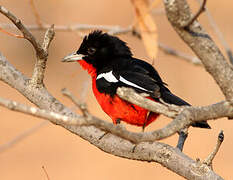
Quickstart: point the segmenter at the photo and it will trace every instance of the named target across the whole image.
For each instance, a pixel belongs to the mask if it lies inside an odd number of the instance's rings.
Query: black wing
[[[116,91],[118,87],[128,87],[132,88],[137,92],[142,93],[146,93],[155,98],[159,98],[159,96],[155,96],[155,92],[159,92],[160,91],[160,87],[155,80],[146,74],[135,72],[130,71],[131,69],[127,71],[123,70],[119,71],[108,70],[107,72],[102,72],[97,75],[97,78],[96,83],[98,91],[104,93],[108,94],[112,96],[116,94]]]
[[[153,98],[157,100],[161,98],[166,102],[171,104],[180,105],[190,105],[178,97],[172,94],[166,86],[166,83],[164,83],[156,70],[151,65],[144,61],[137,59],[124,59],[114,60],[119,64],[110,64],[110,66],[102,70],[97,73],[97,80],[96,80],[98,91],[109,94],[113,96],[115,94],[118,87],[128,87],[132,88],[137,92],[141,93],[143,92],[149,94]]]
[[[116,94],[117,87],[128,87],[133,88],[136,92],[149,94],[149,96],[158,101],[162,100],[167,103],[177,105],[179,106],[186,105],[190,106],[190,104],[170,92],[170,90],[166,87],[166,83],[164,83],[156,70],[149,64],[144,61],[137,59],[132,59],[131,61],[127,60],[128,61],[118,60],[119,64],[115,66],[111,66],[107,68],[102,71],[98,72],[98,74],[96,82],[98,90],[101,92],[109,94],[112,96]],[[199,122],[192,125],[196,127],[207,128],[211,127],[205,122]]]

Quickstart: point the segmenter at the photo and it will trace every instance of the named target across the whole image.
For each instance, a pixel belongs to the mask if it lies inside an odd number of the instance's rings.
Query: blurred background
[[[103,152],[94,146],[75,135],[60,127],[48,123],[34,133],[0,154],[0,180],[31,179],[37,180],[47,179],[42,166],[44,166],[51,180],[78,179],[124,180],[131,179],[137,180],[146,179],[164,179],[168,180],[175,179],[179,180],[184,179],[167,170],[159,164],[134,161],[117,157]],[[43,23],[60,25],[89,24],[129,26],[135,19],[134,10],[130,1],[122,0],[42,0],[34,2]],[[202,67],[193,65],[173,56],[166,55],[160,50],[154,65],[173,92],[195,106],[211,104],[225,99],[212,78]],[[64,104],[76,110],[73,104],[61,94],[60,90],[65,87],[80,97],[83,85],[90,80],[86,72],[82,70],[78,64],[64,64],[60,62],[61,58],[78,48],[82,40],[76,32],[56,32],[56,36],[50,47],[50,53],[46,72],[45,83],[49,91]],[[214,149],[219,131],[224,130],[225,140],[213,164],[214,170],[225,179],[231,179],[233,163],[232,148],[232,122],[225,119],[209,122],[212,127],[211,131],[190,127],[189,136],[183,152],[194,159],[199,158],[203,160]],[[30,78],[35,60],[35,53],[30,43],[25,40],[9,36],[0,32],[0,52],[19,70]],[[0,146],[8,142],[24,132],[36,126],[44,120],[8,110],[0,106],[1,119],[0,124]],[[216,0],[207,1],[207,6],[231,48],[233,44],[232,30],[233,32],[232,12],[233,2],[220,2]],[[158,29],[159,41],[178,50],[193,55],[188,47],[181,41],[168,22],[164,13],[156,11],[153,15]],[[28,0],[18,0],[5,1],[1,0],[0,4],[9,9],[26,24],[35,24],[35,19]],[[151,61],[148,57],[142,41],[128,34],[118,36],[128,43],[136,57]],[[94,115],[107,121],[111,121],[100,108],[94,97],[89,82],[87,94],[83,100],[87,102],[90,112]],[[32,105],[27,99],[4,83],[0,81],[0,96],[14,100],[25,104]],[[199,20],[222,50],[222,46],[208,22],[206,15],[202,14]],[[162,115],[157,121],[149,126],[146,131],[153,130],[162,127],[171,121]],[[162,141],[173,146],[177,143],[177,134]],[[198,2],[189,0],[189,2],[194,12],[198,9]],[[33,31],[34,35],[41,40],[45,31]],[[0,15],[0,23],[10,23],[4,16]],[[141,131],[141,128],[126,126],[133,131]],[[11,29],[7,31],[19,34],[20,32]],[[163,9],[162,2],[159,7]]]

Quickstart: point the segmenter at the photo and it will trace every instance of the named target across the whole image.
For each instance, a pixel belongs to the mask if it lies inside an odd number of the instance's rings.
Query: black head
[[[86,61],[87,63],[91,64],[95,67],[97,68],[100,66],[104,66],[107,62],[107,64],[111,61],[113,61],[119,57],[129,57],[133,56],[129,48],[124,41],[120,40],[119,38],[97,30],[92,32],[88,35],[84,37],[83,41],[80,46],[77,52],[72,55],[66,57],[63,61],[76,61],[82,59]]]

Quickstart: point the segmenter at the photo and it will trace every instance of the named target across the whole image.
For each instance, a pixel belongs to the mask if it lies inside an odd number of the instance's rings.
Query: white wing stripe
[[[145,91],[149,91],[131,82],[120,76],[120,79],[119,80],[124,83],[128,85],[132,86]]]
[[[109,72],[105,73],[103,73],[99,74],[96,79],[97,80],[101,78],[103,78],[109,82],[113,82],[114,83],[118,82],[118,81],[114,75],[113,76],[112,71]]]
[[[118,80],[112,73],[112,71],[110,71],[108,72],[99,74],[96,79],[97,80],[103,78],[107,81],[113,83],[119,82],[118,81]],[[124,83],[130,86],[143,90],[148,92],[148,90],[146,90],[146,89],[139,86],[138,85],[131,82],[127,80],[121,76],[120,75],[120,79],[119,80]]]

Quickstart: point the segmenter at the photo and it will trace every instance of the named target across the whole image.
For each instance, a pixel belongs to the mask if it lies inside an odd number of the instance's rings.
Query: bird
[[[86,35],[77,51],[68,55],[63,58],[62,62],[78,62],[85,71],[86,69],[92,79],[92,90],[98,102],[102,109],[112,120],[114,124],[118,124],[122,121],[126,122],[126,123],[144,128],[153,122],[159,117],[158,113],[148,111],[148,110],[124,100],[117,95],[117,88],[122,87],[132,88],[136,92],[140,94],[143,93],[146,98],[159,103],[164,103],[180,106],[191,106],[191,105],[174,94],[168,89],[168,85],[164,82],[155,68],[150,64],[143,60],[135,58],[132,53],[126,42],[123,41],[117,37],[104,32],[100,30],[95,30]],[[206,128],[210,129],[211,128],[206,121],[192,123],[192,127]]]

